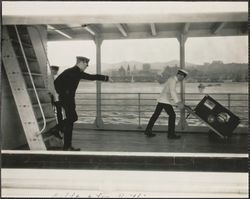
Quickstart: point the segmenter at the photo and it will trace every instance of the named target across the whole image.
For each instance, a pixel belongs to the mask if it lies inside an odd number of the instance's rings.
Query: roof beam
[[[158,35],[157,34],[156,29],[156,27],[154,23],[150,23],[151,34],[154,36]]]
[[[127,31],[125,30],[125,26],[122,24],[116,24],[116,26],[121,33],[124,37],[127,37],[128,35]]]
[[[123,37],[121,34],[117,33],[104,33],[102,36],[104,40],[121,39],[148,39],[167,38],[176,38],[176,31],[159,31],[155,37],[147,32],[130,32],[130,33],[127,37]]]
[[[189,30],[190,26],[190,23],[185,23],[183,27],[183,31],[182,29],[183,34],[187,34]]]
[[[64,31],[60,30],[54,25],[53,26],[51,25],[47,25],[49,29],[51,29],[56,32],[65,37],[69,39],[73,39],[72,38],[69,34]]]
[[[83,28],[93,36],[95,36],[97,33],[96,29],[95,31],[94,28],[87,24],[85,24],[81,26],[83,27]]]
[[[102,36],[103,39],[106,40],[135,39],[147,39],[152,38],[150,39],[165,38],[176,38],[176,32],[177,31],[174,30],[170,31],[158,31],[156,36],[153,36],[147,32],[132,32],[127,36],[129,37],[124,37],[119,33],[103,33]],[[205,29],[203,30],[190,30],[188,36],[191,37],[212,37],[216,35],[212,34],[210,30]],[[234,36],[247,35],[247,31],[244,35],[239,29],[235,29],[234,28],[230,29],[225,29],[221,32],[219,36],[223,37],[228,36]],[[86,34],[79,33],[75,34],[73,40],[92,40],[93,38],[94,37],[90,34]],[[65,40],[65,38],[59,36],[54,34],[49,34],[48,36],[48,40],[51,41],[58,41]]]
[[[222,23],[217,23],[213,29],[212,32],[213,34],[217,34],[222,30],[226,23],[224,22],[220,22]]]
[[[78,15],[54,14],[46,13],[44,9],[44,13],[34,15],[27,13],[24,15],[14,15],[2,14],[2,25],[21,24],[70,24],[74,23],[85,24],[102,23],[100,24],[109,23],[115,24],[122,23],[183,23],[201,23],[217,21],[222,22],[248,22],[248,12],[242,12],[220,13],[178,13],[149,14],[108,14],[104,15],[100,14],[92,15],[84,13]],[[18,7],[14,9],[18,12]]]

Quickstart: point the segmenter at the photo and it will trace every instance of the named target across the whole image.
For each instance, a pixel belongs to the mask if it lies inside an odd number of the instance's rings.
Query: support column
[[[180,46],[180,68],[183,69],[185,68],[185,43],[187,39],[187,36],[184,34],[180,34],[178,38],[177,38],[179,42]],[[179,126],[181,130],[183,130],[188,126],[186,121],[185,114],[185,110],[181,110],[180,115],[180,120],[178,124],[178,128]],[[185,104],[185,85],[183,81],[180,84],[180,97],[181,101]]]
[[[101,114],[101,81],[96,81],[96,113],[95,126],[98,128],[102,128],[104,123],[103,122]],[[96,49],[96,72],[97,74],[101,74],[101,45],[103,41],[100,37],[96,37],[95,39]]]

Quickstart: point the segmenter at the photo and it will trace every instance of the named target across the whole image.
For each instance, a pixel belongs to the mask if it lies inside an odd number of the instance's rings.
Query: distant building
[[[128,63],[127,72],[126,76],[127,74],[127,76],[131,75],[130,67]]]
[[[121,66],[118,71],[120,77],[121,76],[126,76],[126,71],[123,66]]]
[[[111,76],[119,76],[119,71],[115,70],[112,70],[111,72]]]
[[[137,71],[136,66],[137,65],[134,65],[133,72],[134,73]]]
[[[222,65],[223,63],[223,61],[217,60],[214,61],[210,64],[215,65]]]

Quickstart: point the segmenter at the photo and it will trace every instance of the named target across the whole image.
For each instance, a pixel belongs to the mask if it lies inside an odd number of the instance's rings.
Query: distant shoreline
[[[156,93],[156,94],[161,92],[163,84],[159,84],[158,82],[101,82],[102,93]],[[230,82],[222,83],[212,82],[210,83],[206,82],[202,82],[205,86],[205,88],[201,93],[198,87],[200,83],[201,82],[190,83],[192,82],[186,82],[185,85],[185,93],[200,93],[204,94],[209,93],[235,93],[248,94],[248,82]],[[77,93],[96,93],[96,82],[94,81],[85,81],[80,83],[78,89],[77,88]],[[178,92],[180,88],[180,84],[177,84],[177,90]]]

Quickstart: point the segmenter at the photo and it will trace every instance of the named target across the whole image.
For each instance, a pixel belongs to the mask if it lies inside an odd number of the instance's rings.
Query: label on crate
[[[211,110],[213,110],[215,106],[215,104],[213,102],[208,99],[204,102],[204,104],[205,106]]]

